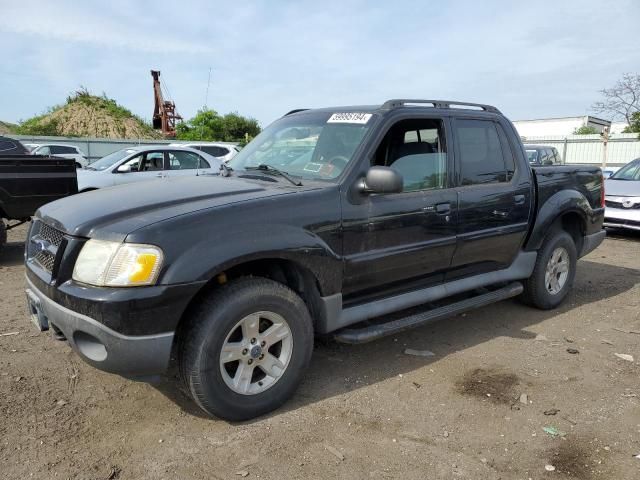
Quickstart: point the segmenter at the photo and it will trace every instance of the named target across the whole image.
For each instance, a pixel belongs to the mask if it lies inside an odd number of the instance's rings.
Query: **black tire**
[[[577,252],[575,244],[572,238],[566,231],[559,229],[554,229],[546,237],[541,248],[540,248],[533,273],[524,283],[524,291],[520,299],[525,303],[534,307],[545,310],[552,309],[561,304],[573,286],[576,270],[577,256]],[[568,274],[562,288],[556,293],[550,292],[546,285],[545,278],[546,270],[552,255],[559,248],[564,248],[568,255]]]
[[[311,317],[305,304],[296,293],[284,285],[268,279],[252,277],[235,280],[217,289],[203,299],[193,311],[185,326],[179,333],[179,359],[181,376],[196,403],[208,414],[232,421],[247,420],[275,410],[288,400],[296,390],[309,363],[313,347],[313,329]],[[246,316],[259,311],[273,312],[284,318],[290,328],[293,346],[288,365],[277,381],[265,391],[250,395],[240,394],[231,389],[224,380],[220,364],[221,351],[227,337],[238,323]]]
[[[0,221],[0,251],[2,250],[7,241],[7,232],[6,227],[4,222],[1,218]]]

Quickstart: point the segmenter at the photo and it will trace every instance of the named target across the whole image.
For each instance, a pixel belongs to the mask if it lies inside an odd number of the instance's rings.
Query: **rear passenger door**
[[[519,251],[527,231],[531,199],[530,173],[516,171],[514,147],[510,143],[504,129],[498,122],[487,119],[475,119],[460,118],[452,120],[455,145],[458,223],[457,230],[457,245],[447,280],[505,268],[510,265]]]
[[[166,175],[170,177],[185,176],[195,176],[205,172],[210,168],[210,164],[199,155],[193,152],[183,151],[167,151],[169,162],[169,168]]]

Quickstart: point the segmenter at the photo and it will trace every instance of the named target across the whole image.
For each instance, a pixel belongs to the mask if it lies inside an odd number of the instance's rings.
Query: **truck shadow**
[[[24,242],[8,242],[5,246],[0,249],[0,267],[5,266],[5,267],[18,265],[24,263]]]
[[[345,345],[334,342],[316,342],[313,358],[302,385],[292,399],[281,408],[270,414],[248,422],[255,422],[325,400],[329,398],[345,394],[424,367],[447,356],[476,346],[499,337],[506,337],[534,341],[536,335],[527,329],[559,314],[569,313],[581,307],[627,291],[640,283],[640,270],[610,265],[590,260],[580,260],[573,290],[562,306],[552,311],[543,311],[528,307],[515,300],[505,301],[429,325],[395,335],[365,345]],[[189,414],[208,419],[182,390],[177,381],[167,381],[155,387]],[[405,348],[428,349],[436,354],[432,357],[422,357],[410,356],[403,353]]]

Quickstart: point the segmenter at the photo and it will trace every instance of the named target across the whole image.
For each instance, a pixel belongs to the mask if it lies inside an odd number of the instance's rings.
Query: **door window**
[[[134,157],[122,164],[131,166],[131,172],[160,171],[164,169],[163,162],[163,158],[164,156],[162,152],[145,152]]]
[[[510,179],[497,131],[494,122],[485,120],[463,120],[457,119],[455,123],[455,133],[458,145],[459,155],[459,166],[462,186],[501,182],[506,182]]]
[[[50,149],[50,147],[46,146],[42,146],[44,147],[40,147],[36,152],[37,155],[49,155],[51,154]]]
[[[447,174],[445,137],[441,119],[417,119],[399,121],[388,131],[377,150],[373,161],[375,165],[387,166],[399,172],[403,178],[403,191],[408,192],[446,188]]]
[[[199,149],[204,152],[213,156],[218,157],[223,157],[229,153],[229,150],[223,147],[215,146],[200,146]]]
[[[62,146],[52,145],[50,148],[51,154],[55,155],[58,154],[75,154],[77,153],[75,149],[71,147],[66,146]]]
[[[190,152],[176,151],[168,152],[169,158],[169,166],[170,170],[186,170],[202,168],[210,168],[209,164],[197,154]]]

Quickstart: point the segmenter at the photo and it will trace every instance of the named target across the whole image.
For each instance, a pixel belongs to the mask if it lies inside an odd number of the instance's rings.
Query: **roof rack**
[[[464,102],[441,100],[408,99],[392,99],[386,101],[381,108],[384,109],[392,109],[401,107],[410,104],[430,104],[435,108],[451,108],[456,106],[473,107],[489,112],[497,113],[501,113],[498,109],[490,105]]]
[[[284,116],[286,116],[303,111],[310,110],[307,108],[302,108],[298,109],[294,109],[286,113]]]

